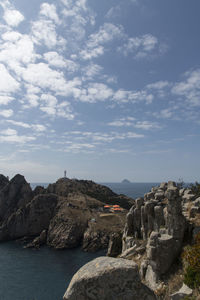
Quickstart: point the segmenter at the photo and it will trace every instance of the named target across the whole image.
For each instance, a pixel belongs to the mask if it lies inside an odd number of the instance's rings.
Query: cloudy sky
[[[66,168],[68,177],[90,179],[100,182],[120,181],[125,178],[138,182],[155,182],[172,179],[177,180],[182,179],[187,182],[199,180],[200,160],[200,33],[199,19],[200,0],[100,0],[60,0],[54,1],[0,0],[0,173],[11,177],[17,173],[21,173],[31,182],[52,182],[63,175]]]

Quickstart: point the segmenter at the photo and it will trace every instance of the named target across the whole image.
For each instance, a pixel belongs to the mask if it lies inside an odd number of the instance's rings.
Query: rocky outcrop
[[[27,204],[33,197],[33,195],[32,190],[30,186],[26,181],[24,177],[18,174],[0,190],[0,222],[7,219],[11,214],[19,208]]]
[[[107,256],[113,257],[117,257],[120,253],[121,255],[122,249],[122,233],[120,232],[118,233],[114,233],[110,236],[109,243],[108,247]]]
[[[126,210],[116,215],[107,213],[103,215],[105,203],[123,203],[124,206],[130,206],[131,199],[127,197],[113,193],[109,188],[97,184],[91,181],[79,180],[72,180],[65,178],[60,179],[54,184],[50,184],[47,189],[41,186],[36,187],[33,192],[23,176],[19,174],[9,181],[5,176],[0,175],[0,241],[25,238],[29,242],[27,246],[37,248],[44,243],[55,248],[60,249],[76,247],[81,245],[85,251],[96,251],[103,248],[107,248],[110,236],[114,232],[122,231]]]
[[[132,257],[136,254],[138,239],[146,241],[146,255],[145,260],[142,261],[140,273],[151,288],[156,288],[158,282],[160,277],[167,272],[181,250],[184,236],[187,226],[186,218],[182,213],[182,204],[185,200],[182,198],[187,194],[186,190],[180,192],[175,183],[171,181],[167,183],[161,183],[159,187],[155,187],[148,193],[144,195],[144,199],[142,198],[136,199],[135,204],[128,212],[123,237],[123,251],[121,257]]]
[[[133,262],[128,260],[104,257],[100,257],[92,261],[85,265],[74,275],[66,292],[63,299],[66,300],[112,300],[132,300],[137,299],[144,300],[152,300],[156,299],[154,293],[146,286],[142,283],[140,279],[137,265]]]
[[[9,179],[8,178],[1,174],[0,175],[0,190],[1,190],[9,183]]]
[[[47,193],[54,193],[60,196],[65,197],[74,192],[79,193],[86,195],[87,195],[100,201],[107,204],[117,204],[126,209],[129,209],[132,205],[134,201],[134,200],[129,197],[122,195],[118,195],[112,191],[112,190],[107,187],[88,180],[79,180],[75,179],[61,178],[56,183],[52,184],[50,184],[47,188]]]
[[[11,240],[20,238],[26,236],[38,236],[44,229],[47,230],[49,226],[50,221],[53,215],[58,201],[58,197],[53,194],[47,194],[45,195],[39,195],[35,197],[27,204],[20,208],[15,212],[4,222],[0,228],[0,240],[7,240],[11,239]]]

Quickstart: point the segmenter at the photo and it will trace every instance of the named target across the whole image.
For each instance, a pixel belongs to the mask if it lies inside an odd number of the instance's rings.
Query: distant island
[[[123,179],[121,183],[126,184],[130,184],[131,183],[128,179],[124,179],[124,181]]]

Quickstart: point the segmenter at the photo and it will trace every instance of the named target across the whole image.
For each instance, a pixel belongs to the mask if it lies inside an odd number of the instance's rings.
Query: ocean
[[[15,242],[6,242],[0,244],[0,300],[61,300],[74,273],[83,265],[89,261],[97,257],[106,254],[102,252],[94,253],[87,253],[80,250],[82,249],[62,250],[55,250],[47,247],[43,247],[39,250],[31,249],[24,249],[21,243],[13,241]],[[135,198],[143,196],[146,192],[150,191],[151,187],[159,184],[157,183],[131,183],[127,184],[117,183],[102,183],[111,188],[114,192]],[[36,185],[42,185],[46,187],[48,183],[35,183],[31,184],[33,189]]]

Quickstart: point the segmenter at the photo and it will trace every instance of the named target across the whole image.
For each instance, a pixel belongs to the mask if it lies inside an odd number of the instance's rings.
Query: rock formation
[[[74,275],[66,292],[63,299],[66,300],[120,300],[134,300],[138,299],[143,300],[152,300],[156,299],[154,293],[146,286],[142,283],[140,279],[137,265],[133,262],[128,260],[104,257],[100,257],[85,265]]]
[[[140,198],[136,199],[135,203],[129,211],[126,218],[126,222],[122,240],[123,244],[121,257],[128,258],[136,256],[141,248],[146,249],[144,259],[142,259],[141,264],[140,273],[142,277],[151,288],[155,289],[158,285],[160,279],[170,268],[182,249],[184,235],[188,228],[190,221],[189,217],[193,216],[198,212],[200,212],[200,203],[199,198],[192,202],[189,214],[187,208],[188,206],[195,197],[189,189],[179,189],[174,182],[170,181],[167,183],[161,183],[159,187],[153,187],[150,193],[144,194],[144,199]]]
[[[1,175],[0,178],[0,241],[27,238],[33,240],[28,243],[27,247],[38,247],[44,243],[57,249],[72,248],[81,245],[85,251],[96,251],[100,249],[104,249],[108,247],[110,236],[113,232],[122,232],[126,211],[116,214],[103,213],[103,208],[105,204],[120,204],[125,207],[130,207],[134,200],[125,196],[116,194],[106,187],[95,183],[91,181],[77,180],[71,180],[67,178],[60,179],[54,184],[50,184],[46,189],[40,186],[36,187],[33,191],[22,175],[17,175],[9,181],[5,176]]]

